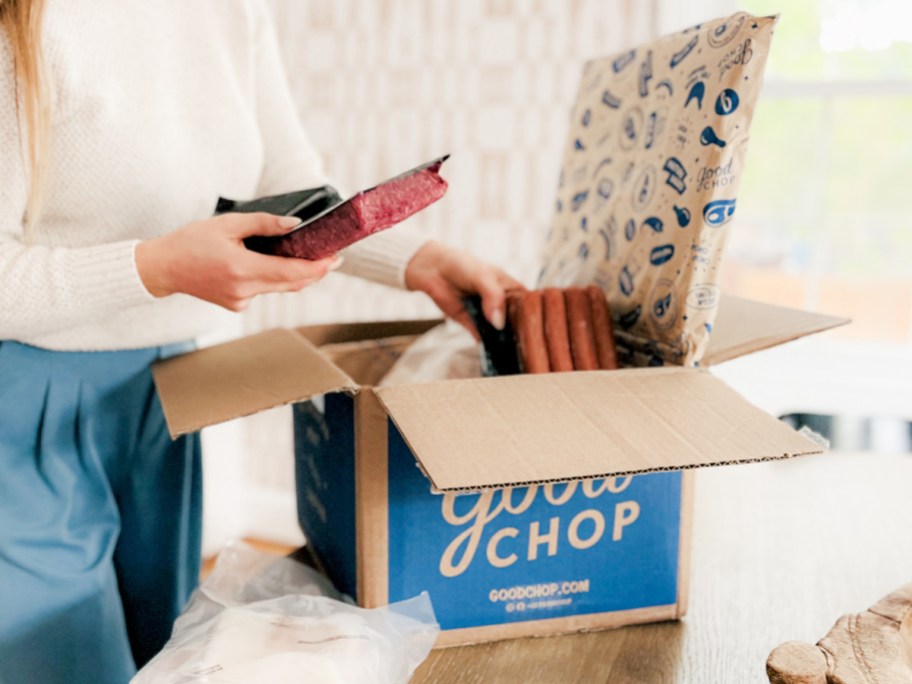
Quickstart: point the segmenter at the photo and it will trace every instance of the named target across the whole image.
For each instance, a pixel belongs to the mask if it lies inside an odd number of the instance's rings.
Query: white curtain
[[[443,153],[453,154],[443,171],[451,186],[446,198],[410,221],[417,230],[503,265],[523,281],[532,282],[550,215],[569,116],[583,62],[729,11],[732,0],[679,3],[666,0],[270,0],[291,87],[303,121],[333,178],[346,188],[363,188]],[[210,431],[206,433],[206,552],[211,552],[228,537],[248,534],[297,544],[301,539],[295,523],[290,411],[285,408]],[[267,296],[253,303],[237,331],[248,334],[265,328],[331,321],[370,320],[435,316],[435,309],[423,295],[399,292],[336,274],[299,295]]]

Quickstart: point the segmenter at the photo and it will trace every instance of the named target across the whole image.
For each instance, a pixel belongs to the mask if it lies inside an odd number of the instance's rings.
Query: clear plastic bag
[[[435,327],[428,331],[406,349],[394,365],[378,384],[381,387],[432,382],[437,380],[481,377],[481,356],[478,344],[468,331],[456,322],[450,320],[445,323]]]
[[[310,684],[395,684],[407,682],[418,665],[426,658],[440,630],[427,593],[378,609],[363,609],[343,600],[322,575],[293,560],[260,553],[243,544],[234,543],[224,549],[211,576],[194,592],[183,614],[178,618],[167,646],[134,677],[130,684],[278,684],[306,682]]]

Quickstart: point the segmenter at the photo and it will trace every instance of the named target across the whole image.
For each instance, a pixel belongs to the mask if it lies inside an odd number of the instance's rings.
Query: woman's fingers
[[[228,291],[238,299],[248,300],[259,295],[276,292],[296,292],[321,280],[330,270],[334,270],[341,263],[340,259],[329,258],[318,261],[310,261],[277,257],[265,257],[253,261],[252,265],[248,265],[242,276],[236,278],[233,283],[228,283]],[[282,262],[293,262],[288,265]]]
[[[525,288],[521,283],[498,268],[485,264],[475,281],[477,291],[482,297],[482,307],[486,317],[491,324],[499,330],[503,329],[505,322],[506,300],[506,291],[511,290],[524,290]]]
[[[464,292],[460,289],[455,287],[441,273],[435,273],[424,282],[419,289],[430,297],[445,316],[461,324],[475,337],[479,339],[473,323],[464,306],[462,299]]]
[[[245,250],[242,254],[238,254],[236,266],[246,280],[259,281],[267,285],[266,291],[270,291],[268,284],[282,285],[299,282],[314,282],[341,265],[341,258],[334,255],[316,261],[267,255]],[[225,220],[225,228],[234,237],[240,239],[254,235],[268,236],[285,234],[301,223],[296,217],[282,217],[260,212],[245,214],[226,214],[219,218]]]
[[[508,275],[504,271],[465,252],[447,247],[429,240],[413,257],[406,268],[405,277],[406,286],[410,289],[423,291],[430,296],[446,315],[461,323],[477,336],[475,329],[462,304],[462,297],[467,294],[479,293],[482,298],[482,308],[487,319],[498,329],[503,329],[506,317],[505,292],[511,289],[525,289],[520,282]]]
[[[287,233],[303,222],[295,216],[278,216],[262,212],[254,212],[252,213],[230,213],[221,215],[209,220],[219,223],[228,234],[237,239],[242,239],[256,235],[263,236],[279,236]]]
[[[498,330],[502,330],[505,323],[505,291],[498,276],[497,270],[491,267],[483,267],[475,282],[477,292],[482,296],[482,308],[488,321]]]
[[[316,261],[263,255],[247,250],[242,243],[243,238],[252,235],[282,235],[299,223],[296,219],[261,213],[246,214],[227,214],[189,224],[169,234],[138,244],[135,254],[137,271],[150,294],[159,297],[177,293],[187,294],[234,311],[244,310],[251,298],[263,293],[296,291],[319,280],[342,263],[334,256]]]
[[[307,280],[313,281],[321,278],[329,272],[338,268],[342,262],[341,257],[332,256],[316,261],[310,261],[302,259],[263,255],[250,251],[243,259],[251,280],[259,280],[265,283],[283,284]]]

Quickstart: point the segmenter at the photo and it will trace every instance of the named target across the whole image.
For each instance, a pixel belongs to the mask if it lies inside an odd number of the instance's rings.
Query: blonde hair
[[[28,184],[28,197],[26,209],[26,223],[32,227],[39,221],[44,198],[51,124],[49,91],[41,47],[41,30],[44,0],[0,0],[0,25],[7,33],[14,63],[15,74],[17,114],[20,133],[27,132],[26,161]]]

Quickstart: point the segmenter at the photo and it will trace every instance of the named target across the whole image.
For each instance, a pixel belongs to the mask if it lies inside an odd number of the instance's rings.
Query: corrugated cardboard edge
[[[448,380],[402,387],[386,387],[374,390],[437,492],[471,492],[484,489],[525,486],[660,472],[673,472],[695,468],[763,462],[820,453],[821,446],[785,427],[746,400],[739,393],[704,370],[666,368],[513,376],[498,378]],[[588,459],[584,467],[555,467],[544,447],[548,426],[541,416],[523,432],[500,433],[502,416],[518,407],[537,402],[536,407],[549,406],[541,400],[556,386],[561,398],[576,396],[580,386],[592,393],[597,389],[609,388],[613,407],[629,414],[636,406],[619,404],[630,391],[631,382],[654,393],[660,380],[663,384],[663,401],[655,406],[661,420],[661,411],[677,410],[678,404],[669,399],[662,376],[667,375],[689,391],[704,393],[706,407],[717,406],[713,414],[713,430],[724,429],[737,443],[730,450],[716,446],[698,449],[690,442],[692,458],[689,462],[664,449],[649,450],[650,458]],[[729,430],[730,426],[718,422],[729,409],[747,426],[761,426],[777,437],[761,440],[763,448]],[[496,442],[503,451],[498,465],[477,457],[485,440]],[[451,440],[437,439],[442,435],[467,435],[461,458],[455,458]],[[603,412],[583,426],[604,425],[616,432],[618,423],[611,423],[613,414]],[[469,462],[478,465],[467,477],[458,473],[454,465]],[[480,403],[495,383],[500,385],[496,401]],[[603,456],[614,448],[610,436],[597,443]],[[636,423],[638,439],[649,433],[650,425]],[[715,438],[715,432],[702,431],[700,444]],[[562,405],[568,420],[575,403],[569,400]]]
[[[470,494],[477,493],[491,489],[497,489],[552,484],[561,484],[577,480],[581,481],[596,480],[617,477],[644,475],[654,473],[683,471],[688,474],[694,471],[708,468],[725,467],[775,461],[788,460],[794,458],[823,454],[826,450],[822,447],[809,450],[767,457],[743,459],[692,465],[686,464],[645,469],[616,471],[600,474],[542,480],[524,481],[512,483],[494,484],[482,487],[453,488],[441,489],[435,485],[427,472],[415,458],[422,473],[429,481],[432,493],[439,494],[449,493],[462,494]]]
[[[848,324],[852,319],[821,314],[729,295],[722,296],[710,341],[700,365],[707,367],[787,343],[811,335]],[[772,333],[765,332],[771,328],[763,323],[772,319],[778,322],[789,321],[786,325]]]
[[[682,618],[686,613],[689,606],[691,559],[695,478],[695,471],[683,471],[681,485],[681,515],[680,519],[677,598],[675,618]]]
[[[434,649],[527,637],[542,637],[564,634],[612,629],[629,625],[655,622],[676,619],[678,609],[676,604],[612,612],[544,619],[505,624],[442,631],[435,642]]]
[[[355,397],[355,441],[356,497],[357,603],[363,607],[372,608],[388,604],[389,591],[389,552],[388,437],[388,416],[371,390],[364,390]]]

